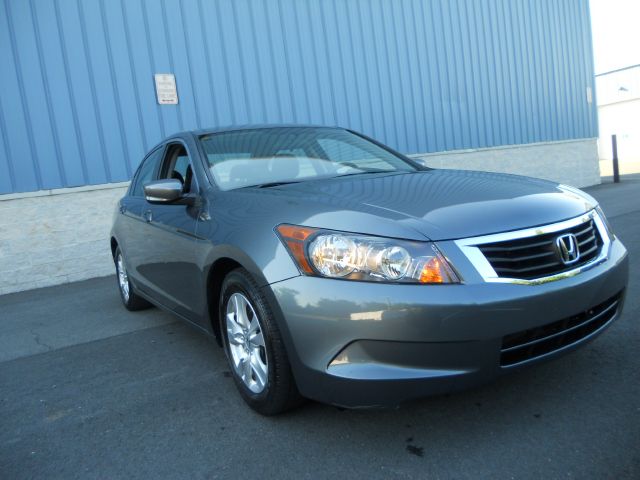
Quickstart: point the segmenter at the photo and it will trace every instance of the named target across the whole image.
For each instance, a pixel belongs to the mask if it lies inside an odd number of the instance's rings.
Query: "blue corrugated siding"
[[[0,194],[127,180],[147,149],[166,135],[182,129],[246,123],[306,123],[338,125],[355,128],[409,154],[597,136],[595,104],[587,104],[586,89],[594,86],[588,0],[348,0],[0,0]],[[176,106],[156,104],[153,73],[175,73],[180,103]]]

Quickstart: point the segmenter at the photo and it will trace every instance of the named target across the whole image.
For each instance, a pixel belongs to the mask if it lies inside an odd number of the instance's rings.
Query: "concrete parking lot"
[[[113,277],[0,296],[0,478],[505,478],[640,478],[640,176],[625,176],[620,185],[604,184],[587,190],[600,201],[631,256],[631,278],[624,315],[602,336],[581,350],[549,363],[541,364],[472,391],[415,402],[393,411],[348,411],[313,403],[286,415],[266,419],[249,411],[236,392],[221,350],[205,337],[156,309],[133,314],[122,309]]]

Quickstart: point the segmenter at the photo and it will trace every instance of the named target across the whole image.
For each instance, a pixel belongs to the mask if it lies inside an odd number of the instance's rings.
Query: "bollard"
[[[613,179],[614,183],[620,183],[619,172],[619,168],[617,148],[617,137],[615,134],[612,137],[613,163]]]

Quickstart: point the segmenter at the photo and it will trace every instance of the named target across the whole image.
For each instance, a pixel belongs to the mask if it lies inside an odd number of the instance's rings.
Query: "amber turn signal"
[[[422,269],[419,279],[420,283],[443,283],[443,277],[441,271],[442,267],[441,263],[437,257],[433,257],[425,263]]]
[[[300,267],[306,274],[312,274],[313,270],[306,258],[304,248],[304,243],[307,238],[316,231],[316,229],[305,227],[284,224],[278,226],[276,230],[281,238]]]

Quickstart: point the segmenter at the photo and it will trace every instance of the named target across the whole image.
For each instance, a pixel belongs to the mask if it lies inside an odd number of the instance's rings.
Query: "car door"
[[[146,260],[146,252],[149,248],[146,221],[142,216],[148,205],[144,195],[144,185],[156,178],[164,154],[165,146],[161,145],[148,154],[143,160],[133,178],[127,195],[120,201],[119,212],[122,219],[120,223],[122,227],[118,240],[124,256],[128,272],[135,286],[146,292],[149,288],[146,280],[140,268]]]
[[[147,248],[141,253],[142,259],[138,268],[151,295],[160,302],[188,319],[197,320],[196,312],[200,310],[200,270],[196,262],[196,254],[198,239],[196,235],[196,225],[200,208],[197,200],[193,206],[175,203],[161,204],[145,202],[142,209],[142,215],[146,225],[146,241],[142,242]],[[183,184],[183,193],[199,195],[199,187],[196,178],[193,174],[193,164],[186,145],[179,140],[167,144],[161,164],[156,176],[157,180],[172,178],[180,180]]]

